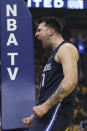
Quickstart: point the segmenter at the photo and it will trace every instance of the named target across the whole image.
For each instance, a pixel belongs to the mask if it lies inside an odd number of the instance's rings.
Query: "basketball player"
[[[23,122],[26,127],[30,127],[29,131],[65,131],[65,130],[72,121],[73,117],[73,104],[76,88],[77,83],[78,79],[78,61],[79,57],[78,52],[75,46],[68,42],[64,40],[61,34],[61,27],[59,21],[54,17],[45,17],[38,20],[37,32],[36,30],[35,37],[36,35],[37,39],[41,41],[44,48],[51,48],[53,51],[51,55],[48,60],[48,61],[43,70],[42,76],[41,87],[40,92],[39,103],[37,106],[33,107],[33,112],[34,114],[27,118],[23,119]]]

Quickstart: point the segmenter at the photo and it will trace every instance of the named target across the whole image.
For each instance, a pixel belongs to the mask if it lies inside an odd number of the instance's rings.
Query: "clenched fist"
[[[33,107],[33,110],[34,114],[41,118],[43,116],[47,113],[50,108],[49,105],[45,104],[43,104]]]
[[[30,126],[32,123],[34,116],[35,115],[31,115],[30,117],[25,118],[22,120],[24,125],[28,128],[30,128]]]

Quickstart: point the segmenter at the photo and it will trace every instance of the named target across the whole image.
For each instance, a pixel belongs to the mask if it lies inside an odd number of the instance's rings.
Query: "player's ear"
[[[54,29],[52,28],[50,28],[49,34],[50,36],[54,35]]]

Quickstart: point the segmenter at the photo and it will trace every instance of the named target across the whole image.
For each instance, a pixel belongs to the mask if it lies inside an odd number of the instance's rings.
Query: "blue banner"
[[[33,46],[32,26],[32,17],[23,0],[1,0],[1,30],[1,63],[1,83],[2,91],[1,89],[2,101],[2,130],[7,130],[14,129],[25,128],[25,127],[22,122],[22,119],[32,114],[32,107],[36,105],[35,97],[36,99],[35,92],[35,84],[34,65],[34,58],[33,53],[34,55]]]
[[[59,8],[74,9],[86,9],[87,7],[87,0],[27,0],[27,5],[30,9],[31,7],[36,8]]]

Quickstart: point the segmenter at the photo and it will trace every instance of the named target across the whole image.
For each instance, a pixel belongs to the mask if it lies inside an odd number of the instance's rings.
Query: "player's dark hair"
[[[45,25],[51,28],[54,28],[55,32],[61,34],[62,31],[60,21],[55,17],[43,17],[39,19],[36,21],[36,26],[37,28],[39,24],[45,22]]]

